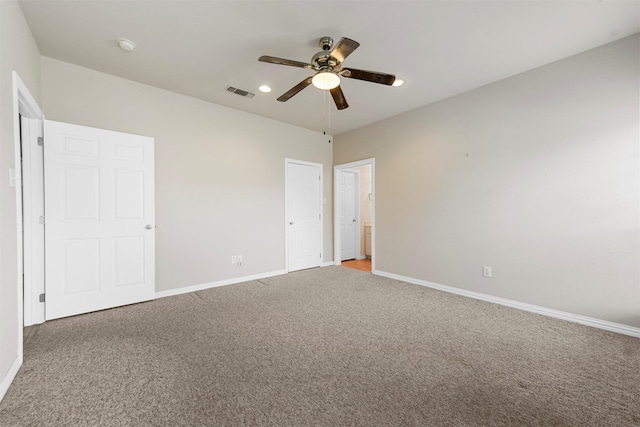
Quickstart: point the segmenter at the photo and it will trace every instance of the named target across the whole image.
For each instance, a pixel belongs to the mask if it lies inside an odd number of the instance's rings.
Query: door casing
[[[24,302],[23,293],[24,282],[23,277],[23,264],[25,256],[30,254],[24,254],[22,206],[22,182],[21,178],[22,172],[20,155],[21,151],[20,124],[20,116],[31,119],[44,121],[44,114],[26,86],[14,70],[12,74],[13,90],[13,116],[14,138],[14,168],[9,171],[15,187],[16,207],[16,249],[17,267],[16,289],[17,297],[16,301],[17,307],[16,331],[17,341],[14,345],[3,346],[3,351],[11,352],[15,345],[16,361],[0,385],[0,400],[2,399],[23,361]]]
[[[375,178],[375,157],[334,166],[334,224],[339,223],[340,205],[338,190],[338,175],[341,171],[367,165],[371,165],[371,189],[372,193],[371,210],[371,245],[372,273],[376,274],[376,255],[375,257],[376,247],[375,206],[376,200],[375,193],[376,189]],[[341,265],[341,236],[340,227],[334,226],[334,265]]]

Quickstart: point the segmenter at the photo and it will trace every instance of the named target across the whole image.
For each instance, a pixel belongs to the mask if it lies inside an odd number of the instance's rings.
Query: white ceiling
[[[113,1],[19,0],[42,55],[303,127],[336,135],[531,69],[633,34],[640,31],[640,2],[634,1],[229,1]],[[311,74],[308,70],[258,62],[258,56],[269,55],[306,62],[319,50],[318,38],[329,35],[337,41],[344,35],[362,44],[345,62],[344,66],[391,73],[408,81],[400,88],[342,78],[342,88],[350,107],[338,112],[328,93],[310,86],[284,104],[275,99]],[[117,47],[117,37],[129,38],[138,45],[134,52],[126,53]],[[251,100],[224,91],[227,84],[255,93]],[[261,94],[256,88],[265,82],[274,88],[270,94]]]

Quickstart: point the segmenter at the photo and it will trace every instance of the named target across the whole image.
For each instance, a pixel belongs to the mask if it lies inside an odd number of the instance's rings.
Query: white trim
[[[324,263],[320,266],[322,267],[326,267],[335,265],[334,261],[328,261],[326,262],[322,262]]]
[[[20,174],[21,186],[15,189],[17,193],[20,188],[22,190],[20,196],[22,209],[19,213],[22,218],[22,227],[18,229],[22,231],[22,251],[23,257],[22,261],[23,287],[23,327],[29,326],[33,325],[32,314],[34,308],[32,293],[33,281],[32,279],[29,253],[31,245],[31,201],[29,196],[31,184],[31,152],[30,147],[32,135],[29,119],[22,119],[21,125],[20,149],[23,157],[20,163],[21,172]]]
[[[44,114],[31,94],[16,72],[12,71],[12,86],[13,93],[12,108],[14,132],[14,162],[16,205],[17,261],[17,312],[18,338],[16,358],[11,368],[1,381],[0,394],[1,400],[23,362],[23,338],[24,318],[23,281],[23,241],[22,230],[23,226],[22,211],[22,192],[20,150],[20,115],[29,118],[44,120]]]
[[[298,164],[307,166],[318,167],[320,176],[319,183],[319,210],[321,215],[320,222],[319,249],[322,256],[319,261],[318,266],[322,266],[324,259],[324,248],[323,233],[324,215],[323,208],[324,182],[323,171],[324,165],[321,163],[310,162],[288,158],[284,158],[285,166],[285,213],[284,217],[285,237],[285,272],[290,272],[289,267],[289,256],[288,221],[288,201],[287,164]]]
[[[334,225],[339,218],[340,206],[338,194],[338,173],[343,170],[369,165],[371,166],[371,189],[372,193],[371,214],[371,241],[372,251],[371,255],[372,265],[372,271],[375,271],[376,262],[375,251],[376,234],[375,219],[376,188],[375,179],[375,158],[371,158],[334,166]],[[340,255],[341,251],[341,242],[340,227],[334,227],[334,265],[341,265]]]
[[[189,286],[157,292],[155,294],[155,299],[178,295],[224,286],[246,282],[253,281],[275,276],[282,275],[288,273],[284,270],[277,270],[277,271],[229,279],[213,282]]]
[[[19,110],[19,111],[23,116],[36,119],[44,119],[44,114],[31,94],[26,86],[14,70],[12,73],[13,78],[14,100],[14,112]],[[15,114],[14,116],[14,125],[17,119]],[[15,129],[14,131],[14,137],[15,135]]]
[[[438,290],[509,307],[545,316],[559,319],[592,327],[609,331],[621,334],[640,338],[640,328],[589,317],[534,305],[476,292],[439,284],[419,279],[412,278],[382,271],[373,271],[373,274],[413,284],[424,286]]]
[[[22,364],[22,357],[17,357],[11,367],[5,376],[0,383],[0,402],[3,399],[11,384],[18,372]]]

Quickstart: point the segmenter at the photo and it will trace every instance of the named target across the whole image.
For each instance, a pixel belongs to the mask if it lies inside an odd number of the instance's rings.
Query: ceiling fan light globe
[[[330,90],[340,85],[340,81],[339,77],[335,73],[328,71],[321,71],[316,74],[312,79],[312,84],[317,88],[323,90]]]

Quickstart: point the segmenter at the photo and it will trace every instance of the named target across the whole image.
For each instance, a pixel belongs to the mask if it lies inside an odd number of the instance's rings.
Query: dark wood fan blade
[[[330,55],[337,59],[339,62],[343,62],[345,58],[346,58],[356,49],[361,45],[359,43],[351,39],[343,37],[334,47],[331,52]]]
[[[394,75],[370,71],[350,68],[344,68],[340,74],[344,77],[361,80],[382,84],[387,85],[392,85],[396,79]]]
[[[261,56],[259,59],[260,62],[272,63],[273,64],[284,65],[310,69],[312,68],[311,64],[306,63],[302,62],[269,56]]]
[[[338,110],[342,110],[348,108],[349,106],[345,98],[340,86],[338,86],[335,88],[330,90],[332,96]]]
[[[285,102],[304,89],[312,83],[312,78],[314,77],[308,77],[308,78],[304,80],[295,86],[284,94],[280,96],[280,97],[276,99],[281,102]]]

